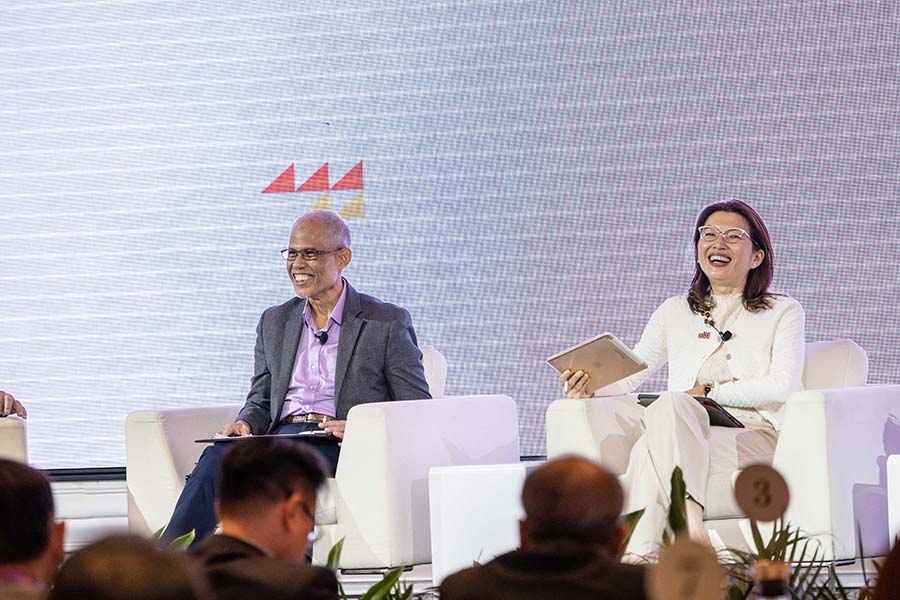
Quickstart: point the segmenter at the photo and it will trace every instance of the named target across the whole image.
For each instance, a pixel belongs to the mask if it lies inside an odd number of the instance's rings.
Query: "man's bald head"
[[[619,519],[624,504],[624,493],[616,477],[595,463],[586,459],[572,456],[552,460],[534,472],[526,479],[522,494],[522,501],[526,516],[522,524],[523,547],[531,543],[555,540],[568,540],[608,547],[612,552],[617,549],[621,534]]]
[[[351,242],[351,238],[349,230],[344,220],[334,212],[325,210],[314,210],[306,213],[297,218],[292,225],[292,232],[302,223],[314,222],[322,228],[326,238],[330,243],[330,248],[350,248]]]

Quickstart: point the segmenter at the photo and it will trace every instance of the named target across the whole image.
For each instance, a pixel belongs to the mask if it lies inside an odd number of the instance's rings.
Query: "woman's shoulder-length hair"
[[[688,303],[693,312],[701,314],[712,307],[710,281],[700,267],[697,254],[697,245],[699,238],[699,229],[714,212],[727,212],[736,213],[744,217],[750,227],[749,233],[754,250],[762,250],[764,254],[763,262],[749,272],[743,295],[743,305],[749,311],[756,312],[772,308],[776,296],[768,291],[774,275],[774,255],[770,235],[762,218],[752,207],[740,200],[726,200],[709,205],[699,213],[693,234],[695,269],[688,294]]]

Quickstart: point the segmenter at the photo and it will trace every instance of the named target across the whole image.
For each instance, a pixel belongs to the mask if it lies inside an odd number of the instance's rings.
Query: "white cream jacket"
[[[723,405],[756,409],[778,428],[780,424],[783,404],[790,393],[802,389],[802,376],[805,353],[805,313],[798,301],[786,296],[776,296],[772,308],[754,313],[742,308],[729,328],[733,335],[725,344],[730,357],[729,365],[734,381],[717,385],[709,395]],[[720,344],[719,334],[704,323],[703,317],[691,311],[685,295],[668,298],[653,314],[633,351],[647,363],[648,368],[622,381],[602,389],[595,395],[615,395],[633,391],[659,368],[668,362],[668,390],[687,391],[697,385],[696,379],[702,365]]]

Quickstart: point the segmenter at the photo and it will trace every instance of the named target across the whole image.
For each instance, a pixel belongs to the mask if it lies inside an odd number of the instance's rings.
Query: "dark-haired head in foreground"
[[[520,523],[520,532],[522,547],[529,548],[544,542],[567,540],[605,548],[612,553],[616,552],[622,539],[620,516],[624,501],[624,494],[617,478],[595,463],[585,459],[572,456],[551,461],[531,474],[523,485],[522,498],[525,517]]]
[[[0,598],[5,585],[40,588],[50,583],[63,556],[63,542],[64,524],[54,522],[54,502],[49,482],[45,476],[33,468],[15,461],[0,459]]]
[[[309,535],[313,528],[316,503],[316,493],[325,480],[325,470],[320,457],[306,445],[295,441],[271,439],[257,439],[234,443],[223,459],[223,470],[217,509],[221,523],[222,533],[241,538],[259,547],[270,555],[289,560],[302,561],[306,552]]]
[[[221,523],[221,534],[211,536],[192,552],[202,562],[218,600],[264,598],[268,600],[304,597],[337,598],[337,579],[330,570],[303,564],[314,523],[317,490],[325,481],[325,469],[318,454],[306,444],[295,441],[267,438],[251,438],[232,443],[222,459],[222,475],[217,510]]]
[[[204,591],[205,584],[201,577],[184,555],[159,547],[147,540],[136,536],[123,535],[105,538],[91,544],[78,551],[63,564],[49,598],[53,600],[81,600],[89,598],[93,600],[199,600],[209,598]]]

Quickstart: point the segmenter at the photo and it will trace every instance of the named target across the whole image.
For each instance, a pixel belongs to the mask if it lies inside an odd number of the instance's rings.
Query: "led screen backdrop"
[[[654,306],[689,283],[693,218],[705,203],[730,196],[748,200],[768,219],[776,246],[777,289],[796,296],[807,308],[809,340],[851,337],[869,351],[871,383],[900,382],[898,184],[900,16],[896,2],[767,3],[486,1],[222,2],[128,0],[50,1],[2,0],[0,11],[0,383],[29,407],[30,460],[43,468],[124,465],[123,419],[132,410],[242,401],[247,389],[258,314],[292,293],[280,255],[293,217],[317,205],[344,213],[353,232],[354,261],[345,274],[358,289],[409,308],[421,342],[439,347],[449,362],[448,394],[507,393],[517,400],[524,455],[544,452],[544,409],[559,393],[545,356],[607,329],[633,345]],[[647,387],[663,385],[662,372]]]

